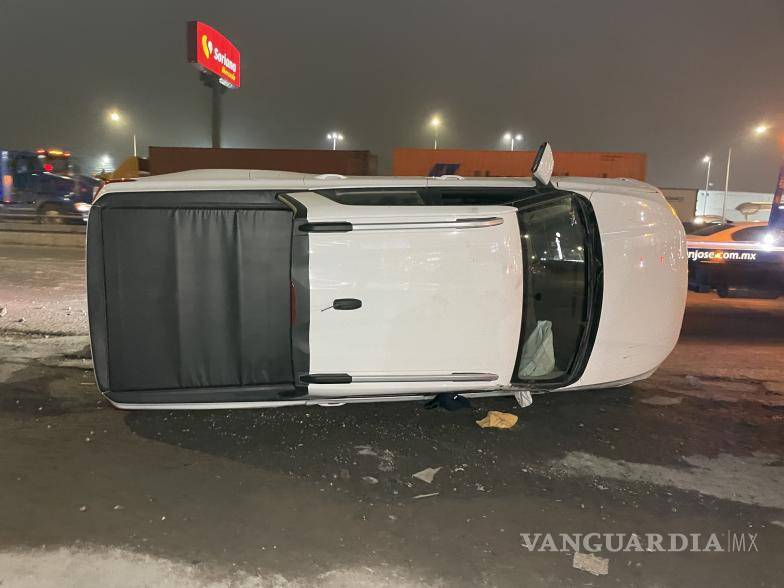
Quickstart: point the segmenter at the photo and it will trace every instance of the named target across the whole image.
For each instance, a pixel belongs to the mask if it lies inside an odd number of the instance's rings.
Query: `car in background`
[[[21,151],[0,151],[0,175],[2,179],[0,210],[0,220],[22,220],[52,224],[82,224],[86,223],[94,196],[103,184],[100,180],[83,174],[66,175],[46,170],[52,168],[40,153]]]
[[[710,231],[717,231],[734,226],[734,221],[723,218],[719,215],[699,215],[688,221],[683,221],[682,224],[687,235],[696,234],[711,234]]]
[[[699,292],[709,292],[715,290],[720,297],[750,297],[775,298],[784,293],[784,235],[780,229],[770,229],[767,222],[745,222],[740,223],[708,225],[686,236],[689,262],[689,289]]]

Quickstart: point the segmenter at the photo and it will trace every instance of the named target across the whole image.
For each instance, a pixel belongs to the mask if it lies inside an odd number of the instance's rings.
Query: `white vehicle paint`
[[[658,189],[638,181],[567,178],[554,178],[547,190],[524,178],[407,178],[319,176],[281,172],[226,170],[200,170],[107,185],[93,207],[100,210],[103,199],[130,192],[136,200],[154,202],[158,194],[268,191],[296,212],[291,247],[306,243],[307,266],[292,265],[293,296],[307,298],[306,310],[295,303],[292,336],[295,368],[305,359],[307,369],[294,370],[296,392],[273,397],[237,399],[210,396],[208,401],[178,401],[176,392],[167,399],[132,396],[132,402],[113,394],[109,369],[99,385],[115,405],[122,408],[214,408],[280,406],[419,399],[446,390],[492,395],[510,394],[519,389],[538,391],[620,385],[649,376],[672,350],[680,330],[686,294],[686,250],[682,226]],[[523,316],[529,245],[521,236],[519,208],[544,191],[581,199],[602,249],[596,277],[601,295],[589,333],[580,339],[580,364],[572,379],[563,375],[563,384],[522,380],[516,377],[522,330],[531,330]],[[409,189],[416,193],[473,194],[520,193],[517,204],[368,205],[344,203],[362,191]],[[349,311],[333,308],[334,301],[343,299],[359,300],[362,306]],[[558,256],[568,271],[570,259],[558,242]],[[91,320],[102,307],[91,303]],[[296,340],[305,324],[306,342]],[[346,193],[342,201],[324,194]],[[105,332],[92,337],[104,345]],[[338,230],[341,223],[351,230]]]

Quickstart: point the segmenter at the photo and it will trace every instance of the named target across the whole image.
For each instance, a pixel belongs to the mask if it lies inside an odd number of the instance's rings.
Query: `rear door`
[[[289,194],[307,211],[307,223],[295,230],[294,241],[307,239],[309,255],[309,372],[302,377],[311,395],[354,394],[377,394],[495,388],[509,380],[520,330],[522,283],[519,233],[514,209],[507,207],[478,208],[461,207],[325,205],[325,196],[312,193]],[[399,193],[393,200],[406,202]]]
[[[255,192],[163,192],[159,193],[110,193],[100,198],[92,208],[88,229],[88,294],[93,355],[99,386],[115,404],[128,407],[174,404],[247,402],[276,399],[283,393],[293,393],[290,336],[290,249],[292,213],[270,194]]]

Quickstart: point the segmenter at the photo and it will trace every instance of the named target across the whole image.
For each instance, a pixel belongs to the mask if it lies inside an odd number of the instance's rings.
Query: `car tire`
[[[65,224],[66,220],[65,217],[60,209],[54,206],[48,205],[50,206],[44,206],[39,209],[38,221],[42,224],[56,224],[58,225]]]

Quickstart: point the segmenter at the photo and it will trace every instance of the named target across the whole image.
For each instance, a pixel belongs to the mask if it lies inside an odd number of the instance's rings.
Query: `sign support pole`
[[[212,148],[221,148],[221,117],[222,113],[221,108],[221,101],[222,87],[217,78],[213,77],[211,81],[212,91]]]
[[[211,89],[212,98],[211,109],[211,136],[212,148],[221,148],[222,98],[223,93],[227,90],[220,82],[218,77],[209,73],[203,72],[201,76],[202,82]]]

